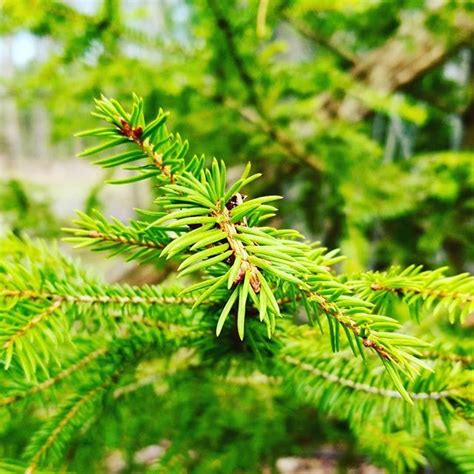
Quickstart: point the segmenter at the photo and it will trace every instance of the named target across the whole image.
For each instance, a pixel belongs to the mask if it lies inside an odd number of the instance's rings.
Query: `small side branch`
[[[39,292],[28,290],[0,290],[0,296],[8,298],[18,298],[34,300],[54,300],[57,309],[62,302],[71,303],[96,304],[112,304],[135,305],[191,305],[195,303],[195,298],[187,297],[163,296],[130,296],[84,295],[80,294],[72,295],[64,295],[48,292]]]
[[[80,370],[104,354],[109,350],[106,348],[100,348],[86,355],[78,361],[60,372],[56,375],[34,386],[20,394],[0,399],[0,406],[6,406],[33,395],[47,389]]]
[[[110,377],[105,382],[86,393],[80,398],[77,401],[59,422],[41,447],[32,458],[25,474],[34,474],[39,465],[41,459],[54,443],[58,437],[65,428],[75,417],[84,405],[92,401],[96,397],[100,395],[106,388],[112,384],[114,378]]]
[[[342,377],[320,369],[298,359],[290,356],[284,356],[283,361],[289,364],[297,367],[302,370],[333,383],[343,386],[355,391],[360,391],[374,395],[387,398],[402,399],[402,395],[397,390],[386,389],[363,383],[356,382],[350,379]],[[434,392],[407,392],[410,397],[414,400],[439,400],[448,398],[456,395],[453,391],[445,390],[446,391]]]
[[[397,358],[392,354],[382,345],[371,339],[369,336],[362,333],[361,329],[352,318],[340,311],[336,305],[328,301],[328,300],[318,293],[314,291],[310,293],[310,298],[314,299],[323,312],[334,319],[343,326],[353,333],[356,337],[361,338],[364,346],[373,350],[384,360],[391,360],[395,362],[398,362]]]
[[[162,173],[173,184],[175,177],[171,170],[171,167],[164,164],[163,161],[163,155],[155,150],[152,144],[147,140],[142,139],[143,130],[142,127],[137,127],[133,128],[123,117],[119,118],[121,125],[121,134],[125,136],[135,143],[151,160]]]
[[[114,242],[137,247],[160,250],[164,248],[164,244],[161,244],[156,242],[133,239],[132,237],[128,237],[121,235],[109,234],[102,232],[92,230],[87,233],[80,233],[80,237],[95,239],[99,239],[105,242]],[[74,229],[74,231],[78,232],[78,229]]]
[[[460,301],[463,304],[474,303],[474,294],[456,291],[442,290],[427,287],[391,286],[385,285],[382,283],[375,282],[371,284],[370,289],[376,292],[387,292],[392,293],[398,296],[402,295],[417,294],[424,297],[433,296],[442,299],[446,298]]]
[[[56,296],[55,296],[51,305],[41,312],[32,318],[25,324],[21,327],[4,342],[2,349],[8,352],[17,340],[33,329],[44,320],[53,314],[57,310],[61,307],[62,299]]]

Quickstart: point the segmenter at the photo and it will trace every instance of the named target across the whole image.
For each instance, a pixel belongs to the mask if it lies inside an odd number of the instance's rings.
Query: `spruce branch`
[[[75,136],[84,137],[93,136],[113,138],[98,146],[87,149],[77,156],[86,157],[125,144],[133,144],[134,148],[129,151],[99,160],[94,163],[104,168],[110,168],[120,166],[125,170],[139,171],[133,176],[129,178],[108,181],[113,184],[125,184],[151,178],[158,179],[161,183],[174,182],[175,174],[184,170],[184,159],[189,147],[188,143],[182,141],[180,136],[169,134],[165,125],[168,116],[160,110],[156,118],[146,125],[143,110],[143,100],[134,95],[134,102],[132,112],[128,114],[117,101],[103,97],[96,101],[97,111],[93,115],[111,124],[112,128],[107,127],[94,129],[79,133]],[[195,157],[187,163],[186,169],[197,171],[202,165],[202,159]],[[122,166],[141,161],[141,165]]]
[[[123,287],[119,285],[104,286],[95,294],[66,294],[62,292],[42,292],[27,290],[0,290],[0,296],[8,299],[41,300],[54,301],[54,304],[59,303],[58,308],[62,302],[74,304],[99,305],[104,305],[115,304],[136,306],[140,305],[144,306],[163,305],[161,306],[176,305],[190,305],[196,302],[196,298],[168,295],[157,295],[155,287],[129,287],[128,293],[121,291]],[[39,322],[35,318],[28,323],[34,325]],[[114,293],[113,295],[103,294],[108,292]],[[53,304],[45,310],[46,313]],[[94,291],[91,287],[90,292]]]
[[[34,317],[25,321],[23,325],[17,328],[14,332],[7,336],[3,343],[2,349],[9,353],[13,350],[13,346],[18,339],[24,336],[35,328],[39,324],[45,319],[53,315],[54,312],[60,308],[61,302],[59,299],[55,299],[49,306]],[[6,367],[8,368],[10,362],[11,361],[7,360]]]
[[[334,266],[344,257],[309,241],[295,230],[275,228],[278,196],[246,196],[250,184],[261,176],[248,166],[236,180],[222,161],[189,155],[187,142],[167,129],[167,113],[161,110],[149,121],[141,98],[134,95],[130,111],[113,99],[99,98],[94,116],[106,122],[106,126],[78,134],[97,142],[81,156],[103,154],[94,164],[111,171],[112,185],[146,181],[155,188],[153,208],[136,211],[138,216],[126,224],[97,212],[80,213],[66,240],[80,247],[141,262],[170,260],[183,287],[109,285],[44,243],[30,241],[27,237],[0,239],[0,369],[0,409],[4,412],[5,454],[17,453],[30,426],[40,426],[30,439],[22,463],[0,461],[0,471],[35,474],[84,465],[82,446],[76,456],[77,439],[97,421],[102,422],[87,440],[102,461],[110,443],[101,443],[101,429],[108,431],[118,403],[122,414],[138,414],[119,449],[136,452],[140,438],[130,433],[171,438],[169,452],[150,469],[185,469],[189,466],[222,467],[263,454],[267,464],[269,450],[307,439],[299,424],[314,412],[323,423],[340,422],[362,453],[392,472],[443,471],[438,464],[467,473],[474,472],[472,425],[474,405],[469,313],[474,312],[474,278],[466,274],[450,277],[445,269],[423,271],[420,267],[339,276]],[[246,107],[229,98],[213,98],[246,118],[283,149],[289,161],[304,163],[318,174],[325,171],[325,164],[279,124],[267,105],[271,103],[241,46],[227,8],[213,0],[207,0],[224,43],[217,50],[227,51],[247,95]],[[436,31],[467,11],[450,8],[433,12],[435,31],[427,30],[429,41],[416,41],[430,54],[399,55],[404,48],[399,34],[366,58],[353,71],[361,80],[389,76],[371,73],[396,70],[388,89],[395,89],[446,56],[446,43],[436,47]],[[116,19],[111,22],[102,15],[81,36],[81,53],[104,31],[107,36],[120,29],[117,0],[106,0],[105,10]],[[274,93],[292,94],[299,87],[305,104],[310,76],[280,83]],[[329,114],[341,116],[350,109],[362,116],[349,94],[342,107],[329,97]],[[231,427],[233,450],[214,453]],[[56,1],[52,32],[68,17]],[[339,155],[332,139],[328,149],[336,150],[334,172],[345,174],[336,164],[355,161]],[[259,3],[258,30],[262,32],[268,1]],[[147,434],[145,411],[154,413],[160,412]],[[353,142],[371,149],[361,134],[349,131]],[[374,101],[338,80],[342,86],[373,105]],[[340,140],[342,128],[333,123],[331,137]],[[38,28],[50,27],[42,11]],[[329,22],[346,22],[338,11]],[[17,7],[13,8],[12,28],[17,28]],[[289,9],[284,1],[271,15]],[[137,32],[125,30],[124,38]],[[207,427],[214,426],[210,440]],[[309,12],[306,3],[299,12]],[[414,321],[405,317],[408,309]]]
[[[342,284],[331,274],[330,267],[342,258],[313,244],[309,244],[297,233],[291,230],[280,230],[262,226],[262,222],[273,216],[277,209],[271,204],[279,196],[265,196],[248,200],[241,193],[242,188],[258,178],[259,174],[250,175],[250,165],[246,168],[240,179],[228,187],[225,164],[214,159],[209,168],[205,169],[203,157],[186,160],[188,147],[183,145],[180,139],[170,146],[170,135],[165,126],[166,115],[161,110],[156,119],[149,124],[145,123],[142,99],[135,96],[132,113],[127,113],[117,101],[103,97],[96,102],[98,111],[95,115],[113,126],[80,133],[109,140],[80,154],[86,156],[125,144],[131,145],[134,149],[97,162],[102,166],[120,166],[131,161],[146,159],[145,164],[131,167],[140,174],[118,182],[125,183],[148,178],[157,179],[160,186],[156,202],[158,211],[141,211],[158,217],[144,228],[144,233],[153,229],[161,233],[150,240],[157,245],[164,245],[161,257],[181,260],[178,277],[200,272],[204,279],[186,289],[187,293],[200,292],[193,307],[208,299],[223,305],[215,332],[219,335],[230,314],[236,309],[236,324],[239,337],[243,340],[248,306],[253,306],[266,326],[269,337],[274,330],[276,317],[282,316],[278,300],[300,295],[311,322],[318,322],[320,313],[328,317],[333,348],[337,351],[339,344],[339,326],[343,329],[355,353],[363,353],[363,347],[377,353],[402,394],[404,392],[398,370],[414,377],[420,367],[428,368],[418,357],[418,349],[427,345],[413,337],[392,332],[401,326],[392,318],[374,314],[374,305],[369,301],[354,297],[353,290]]]
[[[59,255],[55,250],[49,250],[37,258],[35,266],[29,260],[30,253],[37,257],[37,249],[31,241],[22,242],[13,236],[2,240],[2,244],[20,251],[12,255],[11,261],[0,262],[0,356],[8,370],[13,360],[20,365],[28,379],[33,379],[39,366],[47,375],[49,362],[57,360],[56,348],[69,340],[74,322],[75,331],[95,332],[102,331],[116,334],[126,326],[136,331],[141,326],[166,332],[170,329],[165,323],[191,325],[191,320],[186,312],[176,315],[175,306],[189,306],[196,302],[195,298],[178,296],[178,290],[166,290],[153,286],[133,287],[125,285],[107,285],[82,271],[75,262]]]
[[[99,211],[94,211],[90,216],[78,211],[79,219],[72,222],[78,227],[74,228],[64,228],[63,230],[75,236],[63,239],[68,242],[74,243],[76,248],[87,247],[94,251],[107,251],[111,256],[120,255],[125,255],[127,261],[138,260],[143,263],[159,258],[161,252],[169,238],[165,233],[155,229],[147,229],[147,224],[134,221],[128,226],[114,218],[110,223]]]
[[[111,376],[99,385],[94,385],[84,388],[82,392],[70,398],[66,404],[62,406],[60,412],[45,426],[43,430],[34,437],[31,444],[28,449],[27,453],[31,458],[25,473],[32,474],[36,471],[39,465],[52,449],[55,448],[53,452],[57,459],[62,450],[62,438],[70,438],[72,431],[80,427],[92,415],[94,406],[113,382],[113,378]]]
[[[37,367],[41,367],[43,371],[47,374],[47,363],[54,354],[50,348],[50,344],[57,345],[69,339],[69,333],[64,313],[60,311],[61,301],[57,299],[44,305],[37,302],[27,301],[16,301],[6,309],[0,309],[0,353],[4,361],[6,370],[10,367],[14,354],[19,360],[24,370],[27,380],[31,380],[36,371]]]
[[[17,402],[23,399],[34,395],[48,389],[81,370],[108,352],[108,348],[104,347],[94,349],[92,352],[81,353],[79,358],[75,358],[74,362],[68,365],[54,375],[37,384],[33,384],[29,387],[25,389],[24,387],[14,387],[9,389],[16,394],[0,398],[0,406],[6,406]]]
[[[81,428],[97,416],[101,402],[108,394],[112,394],[126,372],[134,368],[144,355],[154,348],[159,340],[150,335],[137,335],[115,341],[95,359],[97,363],[100,356],[100,373],[94,374],[74,387],[74,393],[61,404],[57,413],[50,418],[33,436],[23,456],[28,462],[27,472],[32,474],[41,466],[49,465],[60,458],[74,432]]]
[[[171,305],[211,305],[221,310],[215,327],[218,336],[233,315],[239,339],[244,339],[246,318],[256,314],[265,323],[269,338],[276,329],[276,318],[282,316],[282,308],[296,310],[302,304],[311,324],[322,325],[321,316],[326,318],[333,350],[339,350],[341,329],[355,354],[368,350],[377,354],[403,397],[410,400],[402,378],[415,379],[421,368],[430,370],[430,366],[423,362],[420,350],[426,348],[427,344],[412,336],[395,332],[401,328],[399,321],[376,312],[379,308],[372,289],[368,293],[361,290],[367,276],[343,282],[330,268],[343,258],[336,253],[308,242],[298,233],[289,229],[276,229],[263,224],[278,211],[273,204],[280,196],[265,196],[249,199],[242,193],[243,188],[260,177],[259,173],[251,175],[249,164],[239,179],[229,185],[225,163],[214,159],[206,169],[204,157],[187,159],[188,145],[179,136],[170,134],[165,125],[167,114],[160,110],[155,120],[147,124],[144,117],[143,100],[135,96],[132,111],[128,114],[117,101],[103,97],[96,102],[97,116],[110,125],[84,132],[80,136],[95,136],[105,141],[81,154],[86,157],[112,148],[127,146],[117,155],[100,160],[96,163],[104,167],[123,167],[136,172],[135,176],[114,182],[121,184],[147,179],[155,179],[158,185],[157,209],[140,211],[149,221],[132,221],[128,227],[117,221],[109,222],[97,213],[90,216],[82,214],[73,232],[80,246],[89,246],[93,249],[128,253],[129,258],[171,258],[179,261],[178,277],[199,274],[201,280],[182,291],[194,296],[184,297],[152,287],[135,288],[91,282],[75,271],[75,282],[56,278],[44,283],[42,272],[35,273],[27,280],[20,266],[10,263],[2,293],[4,298],[20,298],[20,303],[32,300],[44,310],[56,301],[61,301],[61,308],[72,319],[84,319],[90,305],[102,310],[95,315],[98,322],[119,320],[146,325],[189,324],[185,316],[173,319],[170,313]]]
[[[278,355],[279,363],[283,364],[278,373],[284,379],[283,383],[289,390],[308,402],[315,403],[319,409],[346,419],[354,426],[358,426],[367,418],[382,412],[385,414],[385,426],[390,427],[402,426],[408,431],[424,425],[429,428],[441,421],[448,427],[455,418],[469,418],[469,408],[474,400],[471,389],[472,375],[458,364],[447,363],[439,359],[433,364],[434,372],[430,373],[422,372],[413,379],[403,378],[404,394],[399,390],[393,390],[385,374],[372,362],[368,360],[366,367],[361,367],[343,353],[332,354],[323,347],[315,348],[304,329],[300,328],[292,332],[291,341]],[[411,404],[402,402],[408,397],[412,400]]]
[[[404,269],[393,267],[384,272],[369,272],[362,274],[348,283],[361,297],[369,299],[380,308],[384,310],[393,298],[400,299],[407,304],[415,318],[419,317],[421,308],[438,313],[443,312],[447,313],[451,322],[458,318],[462,321],[468,314],[474,311],[474,277],[467,273],[451,276],[445,276],[446,267],[431,271],[423,271],[421,266],[413,265]]]
[[[73,322],[81,321],[85,328],[92,327],[97,331],[97,326],[110,330],[118,331],[117,324],[133,326],[140,325],[153,328],[176,333],[180,323],[190,324],[185,315],[178,319],[172,309],[178,305],[189,306],[195,299],[162,294],[152,287],[136,288],[114,285],[98,287],[91,285],[86,293],[76,294],[72,288],[58,285],[56,292],[41,292],[37,290],[0,290],[0,301],[6,301],[9,308],[8,313],[0,311],[3,320],[0,326],[0,353],[7,369],[15,356],[29,379],[33,378],[38,366],[48,373],[47,365],[50,359],[55,359],[55,348],[67,340]],[[173,324],[168,323],[171,317]]]
[[[474,442],[472,438],[472,425],[465,422],[458,424],[456,431],[446,436],[442,433],[437,433],[427,443],[429,452],[443,455],[451,464],[455,465],[458,471],[463,474],[471,474],[474,468]]]
[[[326,380],[335,384],[343,386],[355,391],[359,391],[387,398],[403,399],[399,391],[375,386],[370,384],[357,382],[350,378],[342,377],[328,371],[322,370],[298,359],[290,356],[285,356],[283,361],[296,367],[304,371]],[[408,392],[409,397],[413,400],[440,400],[455,396],[457,392],[454,390],[451,391],[445,390],[438,392]]]
[[[421,357],[433,360],[443,360],[448,361],[454,363],[458,363],[468,367],[472,366],[474,363],[474,356],[467,354],[459,354],[451,352],[446,350],[442,351],[436,350],[429,350],[421,352]]]
[[[370,456],[376,463],[380,459],[382,464],[386,465],[388,463],[392,472],[402,473],[405,472],[415,472],[421,467],[427,465],[428,461],[423,454],[423,436],[402,430],[390,431],[384,430],[384,427],[374,422],[365,424],[361,427],[353,427],[353,431],[357,438],[357,443],[362,450],[370,455]]]

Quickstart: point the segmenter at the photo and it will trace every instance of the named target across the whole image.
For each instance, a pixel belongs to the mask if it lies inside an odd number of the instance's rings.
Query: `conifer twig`
[[[398,296],[412,294],[418,294],[424,297],[433,296],[437,298],[448,298],[460,300],[463,303],[469,303],[474,302],[474,294],[457,291],[453,291],[437,289],[427,287],[405,286],[388,286],[383,283],[373,282],[370,287],[374,292],[387,292],[392,293]]]
[[[40,292],[29,290],[16,290],[0,289],[0,295],[9,298],[20,298],[32,300],[54,300],[56,310],[63,302],[72,303],[97,304],[112,304],[135,305],[192,305],[197,299],[190,297],[168,296],[116,296],[104,295],[70,294],[66,295],[48,292]]]
[[[96,239],[106,242],[112,242],[150,249],[154,249],[158,250],[162,249],[165,245],[149,241],[142,241],[121,235],[108,234],[94,230],[89,231],[91,232],[81,234],[81,237],[85,238]]]
[[[35,454],[31,459],[25,474],[34,474],[38,466],[41,459],[54,443],[59,435],[67,425],[71,422],[82,407],[91,401],[113,383],[114,379],[110,376],[108,379],[82,396],[77,401],[63,417],[58,424]]]
[[[19,338],[23,337],[30,331],[38,325],[44,320],[51,316],[55,312],[60,308],[62,301],[59,297],[55,297],[50,305],[45,309],[38,314],[33,317],[29,320],[24,325],[20,327],[3,342],[2,348],[7,354],[11,353],[12,347]],[[7,365],[8,368],[8,362]]]
[[[394,390],[377,387],[369,384],[356,382],[350,379],[336,375],[332,373],[322,370],[307,363],[290,356],[286,356],[282,359],[286,362],[318,377],[321,377],[333,383],[339,384],[352,390],[365,392],[373,395],[377,395],[388,398],[402,399],[403,397],[398,391]],[[416,400],[439,400],[455,396],[457,394],[455,390],[447,390],[439,392],[407,392],[411,399]]]
[[[47,389],[75,373],[83,368],[101,356],[107,353],[108,348],[99,348],[90,353],[87,354],[78,361],[64,369],[54,376],[33,386],[20,394],[4,398],[0,398],[0,406],[5,406],[11,404]]]

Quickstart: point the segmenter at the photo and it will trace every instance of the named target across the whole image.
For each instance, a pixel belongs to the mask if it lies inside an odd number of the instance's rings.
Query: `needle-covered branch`
[[[151,262],[158,258],[166,242],[170,240],[168,236],[160,230],[152,229],[147,229],[147,225],[138,221],[132,221],[128,227],[117,219],[107,220],[97,209],[90,216],[81,212],[77,212],[79,219],[72,222],[78,227],[62,229],[75,235],[64,240],[75,244],[75,248],[87,247],[94,251],[105,251],[112,257],[118,255],[126,257],[126,261],[137,260],[142,263]]]
[[[100,376],[91,378],[75,387],[73,392],[66,400],[62,402],[56,414],[45,423],[40,430],[36,432],[25,452],[24,456],[27,460],[28,466],[25,472],[32,474],[36,471],[39,465],[48,465],[56,460],[60,459],[73,433],[91,422],[100,410],[100,405],[106,396],[119,382],[126,371],[135,366],[140,359],[150,348],[153,344],[153,338],[136,337],[123,340],[101,355],[101,367]]]
[[[413,316],[418,319],[423,306],[427,311],[448,314],[452,323],[458,318],[462,321],[466,316],[474,311],[474,277],[467,273],[451,276],[446,275],[446,268],[442,268],[432,271],[423,271],[421,266],[413,265],[405,269],[394,267],[384,272],[369,272],[362,274],[348,283],[361,297],[373,301],[382,311],[389,306],[394,299],[401,299],[410,309]]]
[[[178,296],[176,290],[165,290],[153,286],[134,287],[123,285],[107,285],[83,271],[75,262],[60,255],[57,251],[35,246],[33,242],[22,242],[14,236],[1,240],[1,245],[17,250],[24,249],[21,253],[12,252],[10,259],[0,262],[0,358],[8,369],[12,363],[19,364],[29,380],[34,379],[38,368],[47,374],[51,363],[58,364],[57,348],[71,343],[71,333],[83,331],[106,331],[118,333],[127,327],[129,331],[139,331],[149,327],[159,328],[159,322],[190,325],[191,321],[186,310],[177,317],[175,309],[179,306],[188,307],[196,301],[192,298]],[[31,255],[35,255],[35,264],[30,261]],[[36,253],[40,248],[41,259]]]
[[[353,286],[342,284],[330,269],[341,257],[305,240],[300,234],[292,230],[272,228],[264,225],[265,221],[274,216],[277,209],[273,204],[279,196],[264,196],[248,200],[243,193],[244,188],[261,175],[250,173],[250,166],[246,167],[241,178],[229,184],[225,164],[214,159],[206,169],[204,157],[187,159],[188,144],[170,134],[165,125],[167,115],[160,110],[156,119],[146,123],[142,100],[135,96],[132,110],[129,114],[116,100],[103,98],[96,102],[98,112],[94,114],[111,125],[81,133],[82,136],[95,136],[105,141],[80,155],[87,156],[113,148],[127,146],[120,153],[95,162],[104,167],[121,167],[137,172],[133,177],[114,182],[125,183],[150,178],[159,186],[155,209],[140,212],[149,220],[147,226],[141,222],[131,223],[134,230],[133,243],[148,242],[143,255],[179,260],[178,277],[198,273],[202,277],[197,283],[186,288],[185,293],[197,295],[193,307],[211,299],[221,307],[216,329],[217,336],[233,314],[239,337],[244,338],[246,318],[251,307],[266,324],[269,338],[275,329],[277,317],[281,316],[281,301],[301,300],[311,323],[320,324],[321,315],[328,319],[333,349],[338,350],[340,329],[344,332],[355,354],[372,350],[379,356],[400,391],[404,393],[399,371],[413,378],[421,367],[428,368],[417,356],[426,344],[414,337],[394,332],[401,326],[396,320],[383,314],[377,314],[372,297],[365,294],[355,295]],[[95,230],[94,217],[82,216],[79,230],[74,231],[83,244],[104,248],[102,240],[87,240],[90,232]],[[114,234],[120,240],[120,227],[117,223]],[[107,228],[107,223],[99,216],[100,227]]]
[[[405,430],[416,430],[420,427],[432,428],[440,420],[449,427],[452,420],[459,418],[470,419],[469,411],[474,399],[471,388],[472,380],[471,374],[463,369],[461,365],[439,359],[432,362],[433,372],[422,372],[412,380],[402,376],[405,394],[393,389],[387,376],[370,360],[363,368],[345,352],[333,354],[324,345],[315,346],[307,329],[300,328],[291,330],[291,342],[277,355],[282,366],[279,372],[284,378],[288,376],[285,383],[290,391],[316,404],[318,408],[332,414],[343,415],[356,426],[360,426],[366,419],[377,419],[377,414],[384,413],[384,426],[399,427],[403,426]],[[412,403],[403,403],[404,396],[411,398]]]
[[[27,383],[16,380],[10,380],[2,385],[2,396],[0,399],[0,407],[9,405],[34,396],[43,392],[57,385],[66,379],[68,379],[94,363],[97,364],[97,361],[108,352],[109,348],[103,346],[101,347],[94,347],[87,350],[83,349],[66,363],[62,366],[61,370],[57,370],[54,374],[36,383]],[[95,370],[97,370],[101,367],[96,365]]]
[[[258,370],[272,379],[276,390],[286,386],[293,400],[346,420],[354,430],[384,413],[384,424],[372,422],[386,435],[397,433],[402,428],[417,441],[425,428],[441,430],[455,419],[468,419],[471,403],[469,361],[463,352],[449,351],[449,337],[432,347],[394,317],[387,298],[402,298],[417,316],[422,305],[461,316],[472,310],[472,276],[445,277],[443,271],[425,272],[415,268],[365,273],[352,278],[337,275],[334,266],[344,257],[310,241],[294,230],[273,228],[270,220],[276,213],[278,196],[246,197],[248,186],[261,176],[248,165],[233,183],[224,163],[215,159],[207,163],[203,156],[188,158],[188,143],[167,131],[167,114],[160,111],[155,119],[146,121],[142,100],[134,96],[132,111],[128,113],[116,100],[99,99],[96,116],[107,122],[107,126],[80,134],[98,138],[100,142],[82,154],[88,156],[114,149],[114,153],[95,162],[105,168],[121,168],[133,175],[113,181],[116,185],[148,179],[157,188],[153,208],[139,211],[139,217],[126,225],[114,219],[108,221],[100,213],[80,214],[70,240],[80,246],[141,262],[171,259],[178,263],[178,277],[196,279],[182,288],[140,287],[106,284],[83,270],[80,265],[43,245],[12,237],[3,240],[0,250],[0,356],[10,378],[0,398],[0,405],[13,410],[25,399],[34,404],[59,392],[64,401],[55,415],[34,435],[25,457],[31,473],[60,459],[72,436],[92,419],[121,379],[123,368],[135,368],[143,349],[165,359],[181,348],[192,354],[193,363],[225,380],[235,366],[237,375]],[[424,461],[418,449],[408,450],[406,465],[421,465]],[[405,436],[394,438],[392,452],[401,452]],[[82,350],[81,339],[91,336],[98,343]],[[351,352],[366,357],[365,363],[352,357]],[[62,355],[74,351],[70,358]]]

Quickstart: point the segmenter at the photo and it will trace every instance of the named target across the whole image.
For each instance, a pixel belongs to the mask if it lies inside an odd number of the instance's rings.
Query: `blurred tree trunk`
[[[414,81],[426,72],[442,63],[449,57],[474,38],[474,19],[472,15],[458,15],[455,20],[457,31],[456,37],[439,37],[425,27],[426,17],[414,17],[404,21],[398,33],[383,45],[360,59],[350,71],[351,76],[356,80],[365,84],[370,88],[382,93],[391,93]],[[328,118],[336,118],[353,122],[359,121],[368,114],[369,110],[361,101],[348,95],[342,101],[338,101],[328,94],[324,94],[318,102],[319,108],[326,113]]]
[[[469,62],[469,85],[468,83],[470,98],[470,102],[468,107],[464,112],[462,117],[463,127],[463,133],[462,148],[470,150],[474,149],[474,47],[468,52],[470,53]]]
[[[13,168],[15,162],[22,158],[23,153],[20,121],[17,104],[13,96],[5,91],[5,86],[2,86],[2,96],[0,104],[2,123],[2,129],[3,135],[2,139],[5,143],[5,164],[9,169]],[[12,79],[14,75],[13,52],[12,37],[4,37],[4,51],[2,61],[2,77],[7,80]]]

